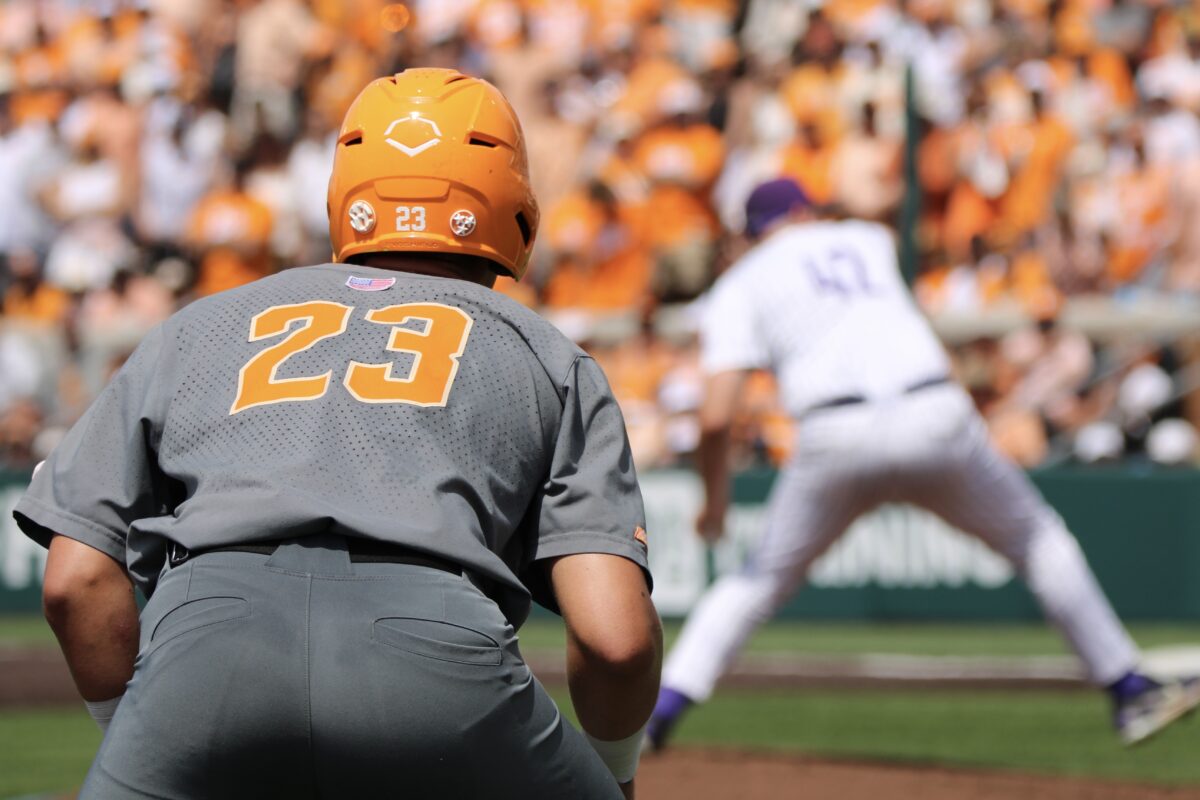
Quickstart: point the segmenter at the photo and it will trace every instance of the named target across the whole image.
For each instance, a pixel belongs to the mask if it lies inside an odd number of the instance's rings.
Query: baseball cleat
[[[668,739],[675,720],[652,716],[647,725],[641,748],[642,755],[660,753],[666,748]]]
[[[1145,740],[1178,719],[1194,711],[1200,704],[1200,678],[1194,677],[1159,682],[1151,681],[1148,689],[1117,702],[1115,713],[1115,724],[1118,734],[1125,745],[1133,745]]]

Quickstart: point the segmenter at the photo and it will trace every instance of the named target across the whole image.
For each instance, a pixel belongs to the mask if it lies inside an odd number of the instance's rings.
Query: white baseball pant
[[[1110,684],[1138,665],[1139,653],[1098,585],[1075,538],[1021,470],[992,449],[985,424],[965,392],[957,385],[947,384],[895,398],[816,412],[802,421],[798,450],[779,475],[770,498],[766,527],[742,572],[723,577],[708,590],[690,615],[664,667],[663,683],[697,701],[705,701],[753,631],[798,591],[812,562],[860,515],[883,503],[905,502],[926,508],[962,531],[976,535],[1011,562],[1028,585],[1046,615],[1085,664],[1089,679],[1098,686]]]

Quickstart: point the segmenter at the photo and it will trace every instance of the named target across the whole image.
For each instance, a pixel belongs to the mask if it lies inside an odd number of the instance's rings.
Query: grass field
[[[46,644],[51,646],[55,644],[55,639],[47,624],[41,616],[36,614],[21,614],[19,615],[0,615],[0,646],[12,646]]]
[[[1187,720],[1139,749],[1120,749],[1108,725],[1106,698],[1091,692],[923,690],[919,691],[869,690],[724,691],[689,715],[681,726],[677,741],[682,746],[700,744],[801,753],[808,756],[968,767],[1200,786],[1200,719]],[[1040,625],[893,625],[877,626],[780,623],[766,627],[752,642],[752,649],[763,652],[852,653],[879,652],[927,655],[1038,655],[1063,653],[1061,642]],[[65,789],[79,785],[99,739],[97,730],[81,709],[0,710],[0,798]],[[0,644],[53,644],[53,638],[39,619],[0,618]],[[1200,641],[1200,626],[1134,626],[1133,633],[1143,647]],[[561,647],[562,632],[557,622],[537,620],[521,632],[525,649]],[[563,708],[570,708],[564,690],[554,690]]]
[[[714,699],[685,719],[678,732],[679,745],[702,744],[801,752],[807,755],[879,761],[893,761],[1181,784],[1200,784],[1200,720],[1186,720],[1138,749],[1121,749],[1108,725],[1108,704],[1099,694],[1002,691],[802,691],[784,692],[718,692]]]
[[[7,798],[33,793],[70,790],[80,785],[101,738],[97,727],[81,706],[75,708],[0,711],[0,797]]]

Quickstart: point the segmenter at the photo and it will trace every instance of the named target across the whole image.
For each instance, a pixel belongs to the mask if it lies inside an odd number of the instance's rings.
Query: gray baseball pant
[[[206,553],[166,571],[143,613],[141,643],[132,678],[85,782],[80,798],[438,798],[514,798],[621,798],[615,779],[578,731],[566,723],[519,653],[516,635],[496,605],[465,579],[430,567],[384,563],[350,563],[343,538],[324,535],[285,542],[271,556],[233,552]]]

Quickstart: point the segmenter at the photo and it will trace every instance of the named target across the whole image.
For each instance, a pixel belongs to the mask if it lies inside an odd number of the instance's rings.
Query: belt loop
[[[268,567],[325,575],[348,575],[353,574],[347,543],[345,536],[326,532],[298,537],[282,541],[266,563]]]
[[[169,565],[174,568],[186,562],[190,557],[190,551],[173,540],[168,542],[167,552]]]

